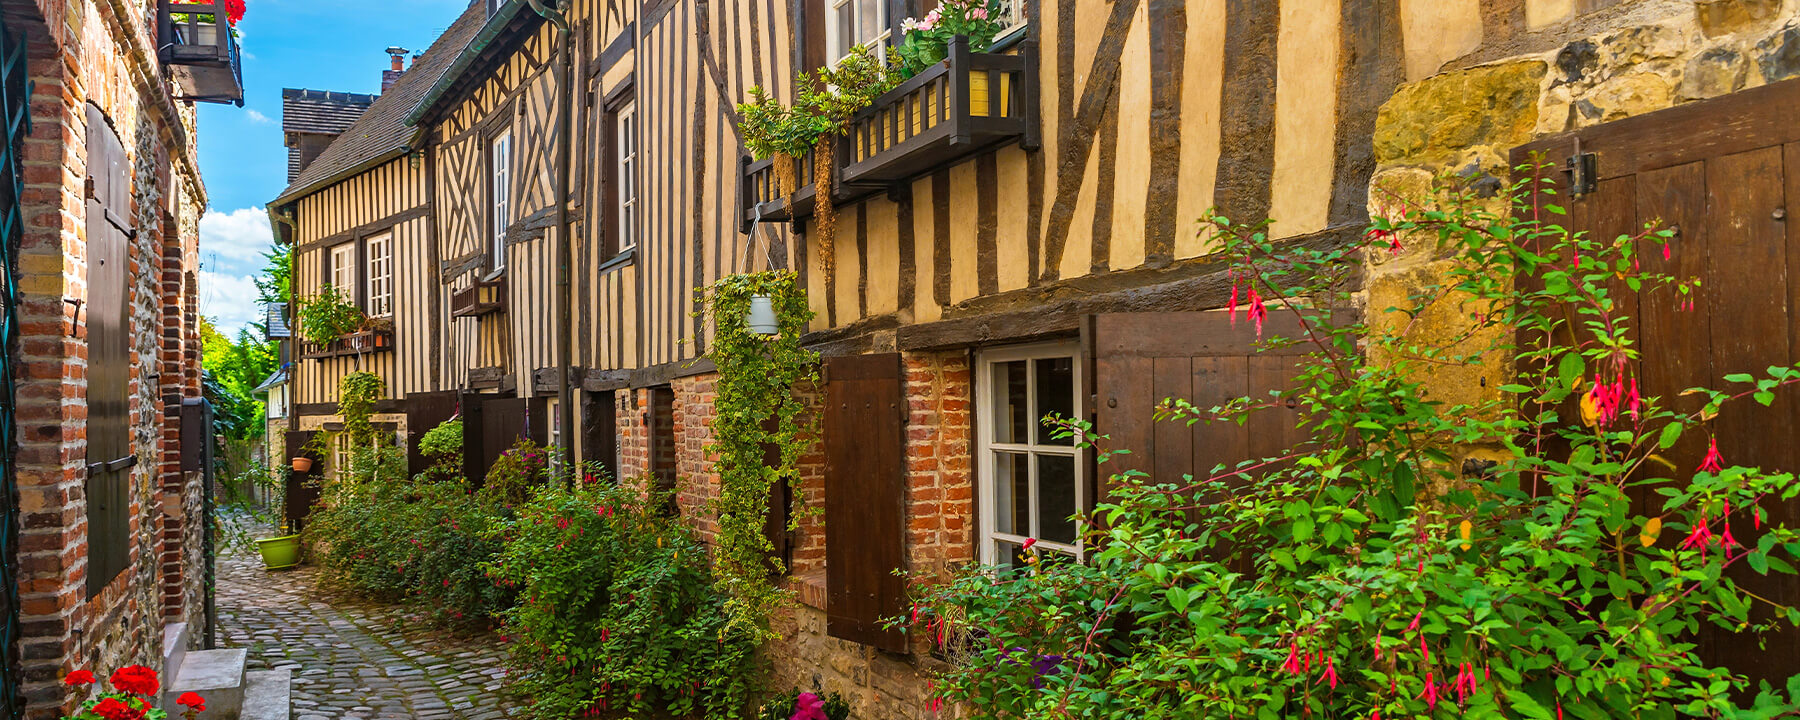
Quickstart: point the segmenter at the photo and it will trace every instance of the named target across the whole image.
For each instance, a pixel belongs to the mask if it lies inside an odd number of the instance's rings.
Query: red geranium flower
[[[93,712],[106,720],[136,720],[142,716],[126,703],[114,698],[104,698],[92,708]]]
[[[110,679],[111,684],[118,690],[147,696],[154,695],[158,692],[160,685],[155,671],[141,665],[132,665],[121,668],[113,673]]]
[[[196,712],[201,712],[205,710],[204,699],[196,693],[189,691],[182,694],[175,700],[178,704],[192,708]]]
[[[246,6],[244,0],[227,0],[226,3],[228,21],[231,26],[235,26],[244,16],[246,10]]]
[[[71,686],[80,685],[91,684],[95,682],[95,678],[91,671],[85,670],[78,670],[68,674],[64,679],[64,683]]]

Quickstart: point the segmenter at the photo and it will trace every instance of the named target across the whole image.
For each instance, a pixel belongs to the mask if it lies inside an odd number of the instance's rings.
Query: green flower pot
[[[267,569],[278,569],[292,567],[299,565],[301,544],[299,535],[282,536],[255,540]]]

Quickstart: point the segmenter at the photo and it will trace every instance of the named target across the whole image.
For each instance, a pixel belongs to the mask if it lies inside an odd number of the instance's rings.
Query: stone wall
[[[19,449],[16,462],[23,533],[20,550],[23,672],[29,718],[59,718],[73,698],[58,681],[70,670],[86,667],[103,673],[132,662],[158,667],[164,619],[198,621],[201,590],[198,537],[201,526],[198,478],[179,472],[179,399],[199,396],[197,223],[206,201],[195,167],[193,110],[173,103],[155,66],[153,41],[142,8],[114,2],[44,4],[9,0],[0,3],[9,31],[29,39],[32,132],[25,142],[24,229],[20,252]],[[132,447],[139,461],[129,475],[129,566],[94,598],[87,598],[86,398],[87,317],[73,301],[87,298],[85,237],[86,105],[101,108],[120,137],[128,159],[132,221],[139,231],[129,244],[127,327],[137,330],[130,339],[129,420]]]

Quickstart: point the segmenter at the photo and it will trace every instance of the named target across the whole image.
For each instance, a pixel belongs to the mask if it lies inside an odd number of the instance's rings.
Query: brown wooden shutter
[[[827,576],[827,634],[894,652],[906,651],[905,634],[882,628],[882,620],[902,615],[906,601],[905,583],[893,572],[905,566],[905,408],[900,357],[898,353],[826,358],[824,364],[825,515]]]
[[[584,406],[582,410],[583,428],[582,457],[585,462],[601,464],[616,477],[618,470],[617,459],[616,404],[614,393],[609,391],[583,393]]]
[[[285,519],[291,532],[298,533],[304,529],[306,517],[320,499],[319,482],[326,471],[324,453],[308,446],[318,434],[314,431],[290,431],[283,434],[287,458],[302,457],[310,458],[313,462],[308,472],[290,472],[284,490]]]
[[[459,398],[464,424],[463,457],[465,479],[474,487],[479,487],[485,478],[486,471],[490,466],[484,445],[485,435],[485,415],[482,402],[484,396],[474,393],[462,393]]]
[[[86,340],[88,345],[87,418],[87,490],[89,529],[88,591],[91,597],[128,565],[130,546],[128,508],[129,471],[136,459],[131,447],[129,421],[129,333],[126,321],[128,302],[128,240],[136,232],[131,223],[126,155],[119,139],[98,108],[87,105],[88,193],[85,212],[87,269]]]
[[[1306,439],[1297,426],[1298,411],[1285,406],[1253,413],[1247,424],[1154,422],[1155,406],[1167,398],[1183,398],[1204,409],[1241,397],[1267,398],[1270,391],[1289,389],[1295,376],[1297,356],[1310,350],[1307,345],[1270,349],[1257,348],[1255,325],[1241,318],[1234,324],[1226,312],[1112,313],[1092,317],[1090,326],[1096,431],[1109,437],[1106,448],[1131,450],[1129,454],[1115,455],[1096,474],[1104,478],[1130,470],[1140,470],[1163,482],[1179,482],[1185,473],[1204,479],[1218,464],[1233,467],[1245,460],[1280,456]],[[1299,322],[1290,314],[1272,308],[1263,335],[1293,337],[1301,333]],[[1108,484],[1102,478],[1095,487],[1102,489]]]
[[[423,473],[431,464],[420,449],[420,443],[425,433],[456,416],[459,404],[457,391],[411,393],[406,396],[406,417],[409,474]]]
[[[1637,250],[1644,272],[1705,279],[1692,311],[1681,310],[1673,293],[1661,288],[1636,296],[1616,286],[1615,296],[1642,357],[1632,368],[1643,396],[1660,396],[1665,407],[1682,412],[1698,411],[1704,399],[1679,393],[1690,387],[1732,388],[1722,377],[1739,372],[1765,378],[1769,365],[1792,365],[1800,330],[1800,251],[1792,244],[1800,229],[1789,226],[1800,217],[1800,125],[1791,120],[1800,109],[1800,81],[1789,80],[1597,126],[1528,144],[1512,151],[1514,165],[1533,163],[1533,152],[1554,166],[1542,171],[1556,182],[1555,203],[1566,206],[1567,216],[1546,214],[1543,221],[1606,240],[1635,233],[1652,219],[1679,230],[1665,261],[1660,241],[1641,242]],[[1793,442],[1793,428],[1800,424],[1800,388],[1780,388],[1771,407],[1744,401],[1727,405],[1707,429],[1687,432],[1672,449],[1658,453],[1675,467],[1650,472],[1684,478],[1700,464],[1712,435],[1728,463],[1778,472],[1800,471],[1800,445]],[[1778,683],[1800,670],[1800,659],[1790,653],[1763,651],[1764,647],[1794,647],[1800,636],[1792,627],[1752,637],[1706,628],[1696,639],[1702,659],[1759,680]],[[1800,599],[1800,580],[1790,575],[1758,575],[1741,564],[1725,572],[1744,590],[1790,605]],[[1575,196],[1561,167],[1574,154],[1577,137],[1582,152],[1594,154],[1595,182],[1590,192]],[[1767,520],[1791,524],[1800,520],[1800,504],[1790,501],[1763,504]],[[1653,514],[1664,499],[1650,486],[1637,489],[1632,514]],[[1735,515],[1733,533],[1747,543],[1759,535],[1744,512]],[[1752,604],[1752,622],[1769,619],[1767,605]],[[1558,413],[1569,422],[1579,422],[1573,404]]]
[[[484,396],[465,396],[480,398],[479,429],[481,436],[478,462],[469,479],[476,486],[481,486],[487,472],[502,453],[509,449],[521,438],[529,438],[542,444],[542,423],[531,423],[534,407],[542,404],[530,398]],[[465,436],[471,431],[465,423]]]

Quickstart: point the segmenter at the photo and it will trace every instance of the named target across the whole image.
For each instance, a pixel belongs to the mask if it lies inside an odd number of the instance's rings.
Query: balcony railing
[[[506,298],[505,277],[500,277],[492,280],[478,281],[469,287],[451,294],[451,316],[455,318],[480,316],[505,310]]]
[[[1017,140],[1034,150],[1037,144],[1035,52],[1029,42],[1019,55],[970,53],[967,38],[958,36],[950,46],[947,58],[881,96],[851,123],[840,181],[847,184],[894,183],[916,177],[1004,142]]]
[[[243,105],[243,88],[240,50],[230,24],[225,0],[202,4],[174,4],[166,0],[158,0],[158,57],[167,68],[180,93],[177,99]]]
[[[305,358],[314,359],[354,355],[391,349],[393,345],[393,330],[385,328],[375,328],[348,334],[324,345],[308,341],[303,343],[303,354]]]
[[[838,203],[846,203],[905,182],[1007,142],[1017,141],[1028,151],[1040,147],[1035,42],[1027,38],[1016,54],[971,53],[965,37],[952,42],[947,58],[881,96],[853,120],[848,134],[838,139],[831,197]],[[808,153],[798,164],[795,181],[799,187],[789,195],[776,179],[772,160],[743,161],[741,190],[742,228],[747,232],[754,221],[795,221],[813,214],[813,153]]]

